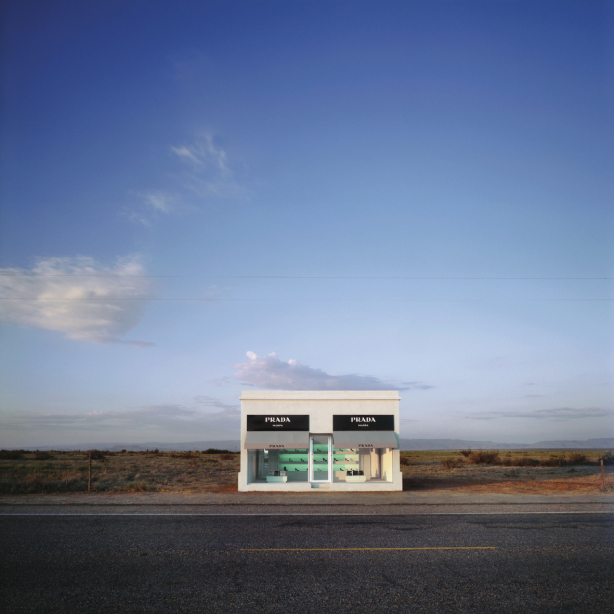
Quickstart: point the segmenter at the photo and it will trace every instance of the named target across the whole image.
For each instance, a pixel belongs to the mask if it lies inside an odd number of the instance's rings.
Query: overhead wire
[[[489,281],[496,280],[613,280],[614,277],[440,277],[418,276],[287,276],[265,275],[204,275],[200,277],[211,279],[292,279],[300,280],[304,279],[343,280],[444,280],[448,281],[479,280]],[[133,275],[111,274],[81,274],[77,273],[57,274],[11,273],[0,273],[0,276],[39,277],[99,277],[132,278],[194,278],[198,276],[186,275]]]
[[[188,297],[179,298],[135,297],[121,298],[105,297],[69,298],[47,297],[0,297],[0,300],[31,301],[153,301],[231,302],[266,301],[336,302],[439,302],[530,301],[552,301],[573,302],[577,301],[600,302],[614,300],[610,298],[567,298],[523,299],[301,299],[265,298],[210,298]],[[201,277],[212,279],[250,279],[293,280],[403,280],[426,281],[573,281],[595,280],[605,281],[614,279],[614,277],[439,277],[417,276],[290,276],[268,275],[205,275]],[[0,272],[0,276],[21,277],[68,277],[109,278],[125,279],[130,278],[193,278],[197,276],[183,275],[139,275],[67,273],[58,274],[10,273]]]
[[[137,297],[124,298],[104,297],[83,298],[29,297],[0,297],[0,300],[29,301],[50,301],[69,302],[73,301],[92,302],[127,301],[181,301],[204,302],[256,302],[279,301],[322,302],[446,302],[553,302],[559,301],[564,302],[586,301],[591,302],[603,302],[614,301],[614,298],[576,298],[500,299],[316,299],[294,298],[196,298],[189,297],[181,298]]]

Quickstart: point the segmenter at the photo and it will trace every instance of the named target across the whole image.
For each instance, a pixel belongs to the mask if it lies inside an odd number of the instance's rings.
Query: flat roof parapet
[[[395,390],[360,391],[350,390],[345,391],[243,391],[239,400],[400,400],[399,392]]]

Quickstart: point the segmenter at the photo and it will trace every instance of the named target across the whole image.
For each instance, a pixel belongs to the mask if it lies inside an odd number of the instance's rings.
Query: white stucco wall
[[[297,415],[308,414],[310,418],[310,434],[333,434],[333,415],[395,415],[395,432],[399,437],[399,395],[396,391],[245,391],[241,395],[241,465],[238,481],[239,491],[257,490],[308,491],[313,489],[309,482],[278,484],[268,484],[248,483],[248,452],[243,448],[247,432],[247,415],[257,415],[278,414]],[[390,482],[360,483],[332,482],[329,490],[402,490],[402,475],[400,469],[399,449],[395,449],[384,456],[382,468]]]

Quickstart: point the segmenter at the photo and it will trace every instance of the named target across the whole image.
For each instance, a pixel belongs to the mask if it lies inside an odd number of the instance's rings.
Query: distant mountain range
[[[28,447],[22,449],[29,450],[38,450],[42,451],[55,450],[88,450],[93,449],[113,451],[140,451],[153,450],[157,449],[161,451],[176,451],[205,450],[210,448],[221,449],[232,451],[240,451],[240,440],[207,441],[199,441],[176,443],[148,442],[136,444],[134,443],[85,443],[72,445]]]
[[[450,439],[400,439],[400,449],[405,450],[457,450],[470,448],[475,449],[556,449],[609,449],[614,448],[614,438],[601,438],[584,440],[563,440],[541,441],[532,444],[510,443],[504,443],[489,441]],[[237,452],[240,448],[240,440],[207,441],[198,441],[178,443],[148,442],[138,444],[130,443],[85,443],[72,445],[28,447],[27,450],[83,450],[96,449],[114,451],[141,451],[158,449],[162,451],[172,451],[205,450],[209,448],[224,449]]]
[[[489,441],[480,441],[453,439],[400,439],[400,446],[402,450],[457,450],[470,448],[475,449],[575,449],[579,448],[584,449],[596,448],[601,449],[614,448],[614,438],[598,438],[600,439],[576,440],[562,440],[540,441],[532,444],[510,443],[504,443]]]

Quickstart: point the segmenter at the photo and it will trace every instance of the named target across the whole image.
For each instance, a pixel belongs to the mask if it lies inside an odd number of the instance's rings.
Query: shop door
[[[332,472],[331,474],[332,464],[332,452],[331,447],[332,439],[330,435],[310,435],[310,442],[309,467],[310,482],[325,482],[331,482]]]

